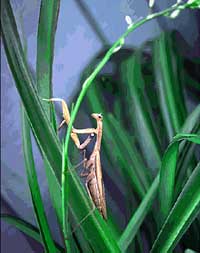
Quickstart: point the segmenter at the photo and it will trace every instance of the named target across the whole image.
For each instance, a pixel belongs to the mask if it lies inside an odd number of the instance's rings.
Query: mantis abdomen
[[[88,189],[88,193],[90,196],[94,204],[99,211],[105,220],[106,218],[107,220],[106,206],[105,202],[104,185],[102,185],[103,187],[103,197],[99,190],[97,179],[95,172],[91,172],[88,176],[86,180],[86,188]]]

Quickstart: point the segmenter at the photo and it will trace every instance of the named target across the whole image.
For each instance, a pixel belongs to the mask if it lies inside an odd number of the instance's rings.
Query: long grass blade
[[[200,179],[200,162],[191,175],[183,190],[177,200],[169,214],[152,248],[151,253],[167,253],[172,251],[184,233],[195,218],[198,214],[200,210],[200,183],[199,185]]]
[[[176,179],[175,196],[177,196],[180,192],[181,188],[184,183],[186,177],[187,171],[187,170],[189,166],[187,161],[190,161],[192,156],[194,155],[194,150],[195,149],[191,148],[192,143],[190,142],[189,142],[185,145],[180,144],[180,152],[181,156],[178,162],[177,172],[176,175]],[[188,130],[187,122],[189,122],[191,131],[192,132],[200,134],[200,124],[196,124],[195,122],[198,122],[200,118],[200,103],[188,117],[187,121],[186,122],[186,126],[184,123],[181,129],[181,132],[185,133],[189,133]]]
[[[14,226],[21,231],[35,240],[41,243],[42,244],[43,242],[40,233],[39,229],[23,220],[19,218],[17,218],[13,216],[5,214],[1,214],[1,219]]]
[[[31,195],[35,216],[36,214],[36,219],[38,224],[44,247],[47,252],[54,253],[56,252],[56,250],[51,233],[48,223],[44,208],[42,199],[37,179],[37,177],[32,150],[32,147],[30,131],[30,127],[27,120],[26,114],[23,108],[21,109],[22,113],[22,127],[23,147],[24,157],[26,170],[27,178]]]
[[[158,86],[158,91],[160,99],[161,111],[164,122],[167,129],[168,138],[169,142],[177,132],[178,133],[183,123],[186,116],[186,111],[183,96],[183,91],[179,77],[178,68],[179,68],[178,63],[177,57],[173,51],[172,42],[170,38],[166,33],[162,33],[158,40],[155,41],[154,50],[154,54],[153,58],[154,62],[154,72],[157,80]]]
[[[145,196],[137,209],[131,218],[126,228],[123,232],[118,243],[118,244],[120,248],[123,252],[127,249],[134,238],[138,232],[138,230],[143,222],[144,219],[148,213],[151,207],[156,195],[159,183],[159,176],[157,176],[153,182],[151,186]]]
[[[70,245],[68,240],[67,237],[69,233],[68,216],[68,210],[67,205],[69,198],[69,176],[68,172],[67,165],[65,162],[64,144],[63,143],[62,160],[62,185],[61,189],[62,205],[62,227],[64,238],[65,246],[66,244],[66,248],[70,253]]]
[[[50,1],[45,0],[41,2],[39,20],[38,28],[37,43],[37,59],[36,70],[37,84],[37,88],[39,95],[43,98],[52,98],[52,68],[53,60],[54,46],[55,34],[57,25],[58,13],[60,4],[60,0],[56,0]],[[48,116],[50,112],[48,103],[42,101],[43,108],[47,113]]]
[[[161,212],[160,214],[161,222],[162,223],[165,219],[169,213],[173,204],[174,198],[174,192],[175,178],[176,168],[178,157],[179,147],[180,141],[185,140],[198,144],[200,144],[200,135],[192,134],[179,134],[174,137],[172,142],[168,147],[166,151],[162,160],[162,163],[160,173],[159,195],[160,208]]]
[[[40,7],[40,11],[38,28],[37,41],[37,55],[36,74],[37,80],[36,84],[38,95],[42,98],[52,98],[52,71],[54,51],[54,45],[57,23],[60,1],[58,0],[54,0],[50,2],[48,1],[42,1]],[[59,198],[60,192],[55,191],[53,184],[52,173],[48,173],[51,169],[49,164],[44,155],[43,156],[49,191],[50,193],[52,204],[56,213],[57,219],[61,229],[62,227],[62,221],[61,204],[59,201],[61,200],[60,196]],[[57,131],[54,105],[50,104],[42,100],[41,102],[44,110],[48,118],[51,122],[56,133]],[[68,244],[68,250],[70,248]]]
[[[122,64],[121,74],[124,85],[123,87],[124,91],[124,95],[128,97],[128,101],[130,101],[127,107],[128,116],[131,122],[133,128],[135,128],[138,137],[138,141],[144,153],[144,157],[148,157],[151,156],[154,161],[154,167],[159,167],[161,160],[161,148],[155,126],[153,122],[154,122],[152,115],[149,110],[149,107],[145,100],[144,93],[144,81],[141,72],[140,55],[137,53],[136,55],[132,55],[129,59]],[[150,163],[149,166],[153,166]]]
[[[134,176],[131,172],[134,170],[136,174],[136,179],[141,182],[142,187],[143,191],[147,191],[150,186],[150,176],[136,148],[135,144],[130,142],[129,137],[125,130],[112,114],[108,114],[107,116],[109,124],[112,130],[114,135],[118,135],[118,137],[116,141],[117,142],[119,147],[126,153],[129,158],[131,162],[129,165],[129,171],[127,168],[126,172],[129,177],[133,177]],[[132,165],[134,169],[130,170],[130,169],[130,165]]]

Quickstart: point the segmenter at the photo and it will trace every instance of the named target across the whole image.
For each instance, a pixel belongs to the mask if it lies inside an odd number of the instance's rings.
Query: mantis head
[[[98,113],[95,113],[91,114],[92,117],[98,121],[102,121],[103,119],[103,117],[101,113],[100,114]]]

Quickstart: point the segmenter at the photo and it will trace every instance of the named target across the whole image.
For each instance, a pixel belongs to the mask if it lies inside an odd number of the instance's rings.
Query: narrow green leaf
[[[116,143],[118,143],[119,147],[125,151],[131,162],[129,165],[129,168],[126,169],[125,173],[134,180],[133,177],[139,182],[140,181],[143,189],[145,192],[149,189],[150,185],[150,176],[136,148],[135,144],[130,142],[130,139],[128,135],[120,123],[115,118],[112,114],[108,114],[107,116],[110,127],[113,131],[114,136],[118,135],[118,138],[116,138]],[[133,168],[131,169],[130,167],[132,164]],[[131,173],[133,172],[134,170],[136,174]]]
[[[160,208],[161,212],[160,214],[161,222],[162,223],[168,215],[172,205],[173,204],[174,192],[175,177],[178,154],[180,141],[185,140],[195,143],[200,144],[200,135],[192,134],[179,134],[174,137],[174,138],[172,142],[168,147],[166,151],[162,160],[162,162],[160,174],[159,195]]]
[[[136,235],[137,234],[140,227],[143,222],[144,219],[148,213],[152,205],[154,199],[156,195],[159,183],[159,176],[157,176],[154,180],[152,184],[142,201],[137,209],[131,218],[126,228],[122,234],[119,241],[118,240],[118,244],[120,248],[123,252],[126,251],[126,250]]]
[[[10,215],[5,214],[1,214],[1,219],[14,226],[21,231],[35,240],[41,243],[43,243],[43,241],[42,241],[39,229],[23,220]]]
[[[53,206],[56,212],[56,215],[60,226],[61,228],[62,220],[61,203],[61,190],[60,185],[54,173],[51,165],[45,154],[44,155],[45,159],[45,163],[44,163],[47,180],[49,188],[50,195]]]
[[[56,114],[55,107],[53,103],[51,103],[50,106],[50,120],[52,123],[53,128],[56,134],[57,134],[57,133],[58,129],[57,131],[58,126],[57,128]]]
[[[180,153],[181,155],[178,161],[178,165],[177,169],[176,178],[175,197],[178,196],[186,178],[187,172],[189,166],[188,161],[190,161],[192,156],[194,156],[194,151],[192,145],[194,146],[195,145],[190,142],[189,142],[185,144],[187,145],[180,145]],[[186,133],[192,132],[200,134],[200,126],[199,122],[200,116],[200,103],[189,116],[185,122],[187,124],[183,124],[182,129],[181,127],[181,132]],[[189,130],[188,128],[189,126]]]
[[[24,156],[26,171],[27,177],[30,191],[34,210],[42,239],[44,247],[47,252],[51,252],[54,253],[57,251],[56,250],[51,233],[45,213],[45,211],[37,179],[37,175],[36,173],[33,155],[32,150],[32,145],[31,140],[30,129],[24,109],[22,107],[21,112],[22,110],[21,116],[22,114],[22,126],[23,148]]]
[[[181,129],[181,132],[186,133],[192,132],[196,132],[199,127],[199,126],[198,122],[199,124],[200,114],[200,104],[197,105],[197,106],[190,115],[189,114],[183,125]]]
[[[69,242],[67,238],[68,234],[69,234],[68,215],[68,208],[67,206],[69,198],[69,174],[68,169],[69,163],[68,166],[65,162],[65,154],[64,149],[65,151],[64,144],[63,143],[62,158],[62,184],[61,188],[62,206],[62,228],[64,237],[64,241],[66,246],[67,251],[71,252]]]
[[[160,37],[155,41],[153,58],[154,62],[154,72],[157,80],[159,97],[160,99],[161,111],[164,122],[167,129],[168,139],[171,140],[176,133],[178,133],[182,125],[186,115],[186,111],[183,96],[183,90],[181,84],[179,80],[178,66],[179,62],[173,50],[171,38],[166,33],[162,33]]]
[[[54,0],[49,2],[48,0],[43,0],[40,6],[40,10],[38,30],[37,41],[37,63],[36,67],[37,85],[37,89],[40,97],[45,98],[52,98],[52,67],[53,61],[54,45],[55,35],[57,24],[58,13],[60,4],[60,0]],[[48,103],[42,101],[43,108],[47,113],[48,116],[50,112]]]
[[[54,45],[57,23],[60,1],[56,0],[50,2],[45,0],[41,1],[40,10],[38,29],[37,40],[37,56],[36,73],[37,81],[36,83],[38,95],[42,98],[52,98],[52,73],[54,50]],[[57,219],[61,229],[62,227],[62,222],[61,203],[61,199],[60,192],[56,191],[53,186],[54,176],[51,172],[52,168],[49,167],[50,165],[44,155],[43,156],[48,185],[49,190],[52,204],[56,213]],[[44,101],[41,101],[44,110],[48,118],[52,123],[55,133],[57,133],[56,120],[54,106],[52,103],[50,104]],[[67,241],[68,252],[71,249]]]
[[[160,211],[160,223],[162,223],[168,214],[168,213],[171,208],[171,206],[173,201],[173,197],[175,178],[176,167],[178,155],[179,142],[175,142],[169,146],[162,160],[162,162],[160,174],[161,174],[160,178],[159,191]]]
[[[175,203],[166,220],[152,248],[151,253],[167,253],[172,251],[184,233],[195,218],[198,214],[200,210],[200,183],[199,185],[200,179],[200,162],[192,173],[188,181],[184,187],[183,190]]]
[[[198,134],[192,134],[184,133],[180,133],[178,134],[173,138],[173,142],[177,141],[186,140],[187,140],[194,143],[199,144],[200,144],[200,135]]]
[[[31,224],[19,218],[9,215],[5,214],[1,214],[1,219],[7,222],[8,224],[12,225],[18,229],[25,234],[29,236],[40,243],[42,243],[42,241],[40,233],[38,229],[39,228],[37,228]],[[55,241],[54,243],[58,251],[63,253],[65,252],[63,248],[58,244]]]
[[[144,81],[142,77],[141,70],[140,58],[139,54],[131,56],[128,60],[122,63],[122,67],[121,71],[122,79],[124,83],[123,90],[124,88],[124,95],[128,96],[127,102],[130,101],[127,106],[126,111],[128,112],[128,116],[132,124],[132,127],[135,128],[138,137],[138,141],[144,153],[144,157],[149,157],[150,155],[155,162],[154,167],[159,167],[161,160],[161,148],[155,126],[152,114],[149,107],[147,102],[144,96]],[[149,166],[153,166],[150,163]]]

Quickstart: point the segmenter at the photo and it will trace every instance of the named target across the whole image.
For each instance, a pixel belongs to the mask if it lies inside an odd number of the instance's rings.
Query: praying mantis
[[[92,138],[96,135],[96,141],[92,152],[89,159],[83,159],[83,165],[85,172],[80,174],[82,177],[86,177],[85,186],[88,194],[94,205],[99,211],[102,216],[106,221],[107,217],[106,205],[104,185],[103,181],[101,165],[100,154],[102,136],[103,124],[103,116],[98,113],[92,113],[91,116],[96,120],[97,124],[97,128],[92,128],[80,129],[72,128],[71,137],[74,142],[76,146],[79,150],[84,150],[87,145],[91,142]],[[57,101],[62,103],[63,119],[58,129],[59,129],[66,123],[68,126],[70,119],[70,115],[67,104],[63,99],[59,98],[52,98],[48,99],[42,99],[51,102],[57,102]],[[89,134],[85,141],[81,144],[79,139],[78,134]]]

